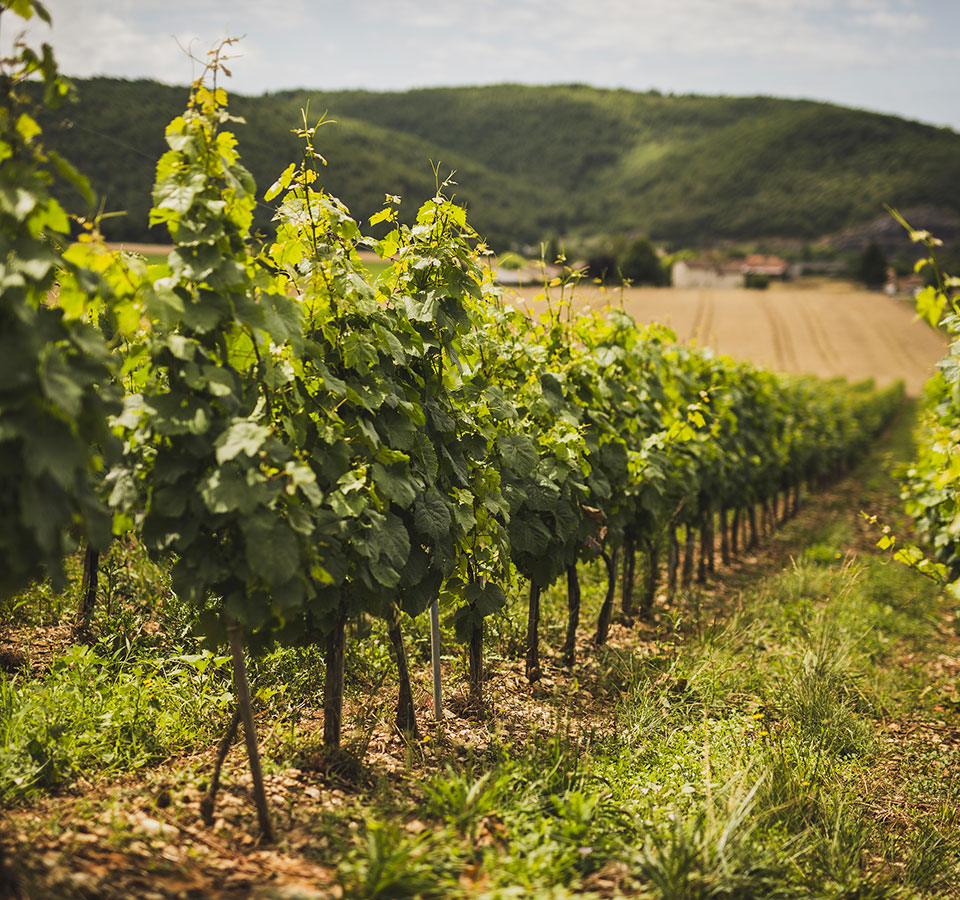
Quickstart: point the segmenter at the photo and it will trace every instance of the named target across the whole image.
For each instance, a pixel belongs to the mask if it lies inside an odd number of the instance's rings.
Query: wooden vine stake
[[[76,630],[78,635],[85,640],[89,638],[91,621],[95,607],[98,589],[100,552],[95,548],[88,545],[85,550],[81,588],[81,595],[77,618]]]
[[[528,618],[526,657],[525,663],[526,677],[531,684],[537,681],[542,677],[539,656],[539,636],[540,586],[532,579],[530,583]]]
[[[724,566],[729,566],[731,562],[731,553],[729,537],[729,531],[728,510],[726,506],[720,508],[719,520],[721,543],[721,561]]]
[[[705,521],[706,555],[707,572],[711,575],[715,574],[715,532],[714,513],[712,509],[709,512]]]
[[[341,609],[327,638],[325,660],[326,669],[324,695],[324,730],[323,741],[326,748],[333,749],[340,747],[345,661],[345,639],[346,611]]]
[[[394,651],[397,664],[399,680],[399,691],[397,713],[395,723],[398,729],[402,734],[415,740],[419,737],[408,664],[404,647],[401,627],[398,620],[389,628],[389,635]]]
[[[261,837],[267,842],[274,842],[275,835],[270,818],[266,798],[258,744],[252,712],[249,684],[247,677],[242,638],[242,627],[236,622],[231,622],[227,629],[231,651],[235,690],[242,723],[253,784],[253,791]]]
[[[684,556],[681,574],[681,584],[684,589],[688,589],[692,583],[694,574],[696,543],[695,526],[689,523],[685,526],[684,549]]]
[[[576,634],[580,619],[581,601],[581,593],[576,564],[574,563],[567,567],[568,602],[568,621],[566,637],[562,650],[563,666],[572,667],[575,661],[576,647]]]
[[[633,534],[629,531],[625,534],[623,546],[623,568],[621,606],[623,620],[627,624],[632,623],[634,614],[633,597],[635,574],[636,550],[636,543]]]
[[[483,700],[483,636],[484,630],[482,621],[473,626],[471,630],[468,650],[469,660],[469,678],[470,698],[471,702],[478,711],[482,708]]]
[[[431,638],[431,654],[433,678],[433,690],[434,712],[437,721],[442,721],[442,697],[440,645],[439,602],[435,597],[430,606]]]
[[[214,822],[214,811],[220,783],[222,768],[231,745],[235,739],[241,720],[241,713],[239,705],[235,711],[227,731],[218,746],[218,750],[207,795],[201,800],[200,807],[201,815],[205,823],[210,827]]]
[[[615,548],[609,555],[605,552],[601,554],[607,570],[607,586],[604,600],[598,618],[597,628],[593,640],[595,646],[601,646],[606,642],[609,631],[615,595],[618,562],[619,556],[619,548]]]
[[[675,525],[670,525],[668,529],[668,548],[667,571],[667,596],[672,599],[675,595],[677,590],[680,550],[677,529]]]
[[[653,607],[659,585],[659,574],[660,542],[658,538],[652,538],[646,541],[646,570],[640,610],[642,617],[648,619],[652,617]]]

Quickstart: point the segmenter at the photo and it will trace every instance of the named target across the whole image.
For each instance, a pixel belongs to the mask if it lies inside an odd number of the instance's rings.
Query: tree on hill
[[[869,288],[881,288],[885,282],[887,275],[887,259],[885,253],[878,243],[872,241],[861,254],[856,271],[857,279],[862,282]]]
[[[604,283],[618,283],[620,279],[618,259],[611,253],[607,252],[600,252],[591,256],[587,261],[586,272],[588,278]]]
[[[660,286],[667,283],[667,274],[653,245],[647,237],[643,236],[636,238],[629,243],[621,259],[620,270],[624,279],[628,279],[632,284]]]

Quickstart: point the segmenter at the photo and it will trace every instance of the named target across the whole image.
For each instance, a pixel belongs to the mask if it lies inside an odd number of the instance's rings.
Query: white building
[[[706,259],[680,260],[674,263],[672,270],[672,283],[675,288],[711,289],[716,288],[741,288],[745,286],[745,276],[740,262],[717,263]]]

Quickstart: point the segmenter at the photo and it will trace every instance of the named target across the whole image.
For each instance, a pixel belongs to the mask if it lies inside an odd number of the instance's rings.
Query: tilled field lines
[[[945,337],[915,319],[910,303],[875,293],[828,286],[821,289],[804,289],[778,284],[767,291],[741,290],[689,290],[630,288],[622,292],[623,307],[641,323],[659,322],[672,328],[680,338],[713,347],[717,352],[780,371],[826,377],[842,376],[852,381],[873,377],[881,386],[902,378],[910,395],[918,395],[925,381],[935,372],[937,360],[945,353]],[[598,308],[621,303],[621,292],[584,285],[575,292],[575,305]],[[530,306],[543,305],[536,298],[543,290],[523,288],[518,292]]]

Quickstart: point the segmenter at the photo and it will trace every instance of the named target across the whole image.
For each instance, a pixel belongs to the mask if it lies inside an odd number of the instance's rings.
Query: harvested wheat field
[[[659,322],[672,328],[680,338],[711,346],[718,352],[779,371],[825,377],[843,376],[852,381],[873,377],[880,386],[902,378],[910,395],[918,395],[946,348],[945,337],[916,319],[911,303],[905,300],[857,289],[843,283],[821,282],[817,286],[773,285],[769,290],[640,288],[604,289],[591,285],[578,287],[574,294],[574,305],[597,307],[620,304],[641,323]],[[544,305],[542,288],[523,288],[511,291],[513,298],[537,306]]]

